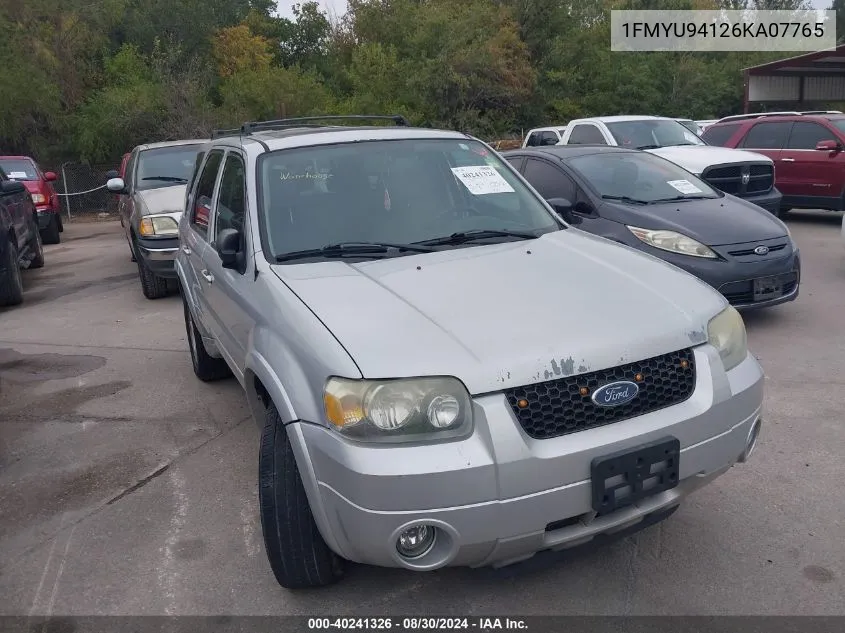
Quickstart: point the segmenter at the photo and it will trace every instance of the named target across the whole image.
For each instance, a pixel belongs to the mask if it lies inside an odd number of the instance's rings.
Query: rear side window
[[[568,141],[569,144],[597,144],[606,145],[606,141],[598,128],[592,125],[582,124],[574,127]]]
[[[207,238],[210,213],[214,189],[223,155],[223,150],[213,150],[209,155],[200,175],[193,203],[193,208],[191,214],[191,225],[202,237]]]
[[[560,139],[557,134],[553,131],[544,131],[542,135],[541,141],[542,145],[556,145]]]
[[[541,132],[532,132],[529,136],[525,145],[530,147],[537,146],[541,144]]]
[[[574,202],[576,193],[575,184],[558,168],[545,161],[529,158],[526,162],[524,176],[541,195],[544,199],[561,198]]]
[[[740,127],[740,124],[724,124],[726,125],[713,126],[709,127],[703,132],[702,137],[709,145],[720,146],[725,147],[730,139]]]
[[[754,125],[747,134],[742,145],[746,148],[753,149],[758,149],[779,150],[783,148],[786,142],[790,130],[792,126],[792,122],[762,122]]]
[[[796,122],[792,127],[786,147],[787,149],[814,150],[819,141],[837,140],[834,133],[824,126],[814,122]]]

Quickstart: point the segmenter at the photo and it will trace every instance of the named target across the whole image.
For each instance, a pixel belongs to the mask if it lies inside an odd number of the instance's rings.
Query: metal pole
[[[65,168],[66,162],[61,165],[62,178],[64,191],[64,196],[67,203],[67,212],[68,220],[71,221],[71,203],[70,196],[68,196],[67,181]]]

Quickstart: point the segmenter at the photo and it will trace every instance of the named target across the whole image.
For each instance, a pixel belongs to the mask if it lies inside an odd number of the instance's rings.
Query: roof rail
[[[213,140],[221,137],[228,136],[233,136],[242,134],[241,128],[233,128],[231,129],[222,129],[213,131],[210,138]]]
[[[718,120],[718,122],[735,121],[766,117],[775,116],[794,116],[801,115],[801,112],[793,111],[784,111],[780,112],[775,112],[759,113],[735,115],[724,117]]]
[[[837,110],[817,110],[815,111],[803,111],[799,114],[806,115],[812,115],[833,114],[842,114],[842,112]]]
[[[242,125],[240,129],[241,133],[248,134],[264,130],[284,129],[294,127],[323,127],[315,122],[322,121],[359,120],[389,120],[398,126],[411,126],[406,118],[400,115],[328,115],[326,116],[318,116],[291,118],[263,121],[247,122]]]

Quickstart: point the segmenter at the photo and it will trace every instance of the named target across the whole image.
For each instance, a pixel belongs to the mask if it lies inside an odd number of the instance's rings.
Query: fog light
[[[425,525],[417,525],[409,528],[400,533],[396,545],[397,550],[402,557],[408,559],[413,559],[421,557],[428,553],[434,545],[436,538],[436,527]]]

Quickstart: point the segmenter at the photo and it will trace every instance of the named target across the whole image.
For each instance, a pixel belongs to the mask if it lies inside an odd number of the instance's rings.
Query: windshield
[[[470,231],[505,231],[528,232],[533,236],[561,228],[557,220],[501,159],[479,142],[467,139],[403,140],[330,145],[267,153],[259,159],[260,196],[266,246],[273,258],[288,253],[349,242],[413,244]],[[505,241],[516,236],[488,235],[484,240]],[[479,244],[473,241],[451,244],[452,248]]]
[[[193,171],[197,154],[203,144],[192,144],[150,149],[140,152],[135,180],[135,189],[144,190],[183,184],[187,182]]]
[[[597,153],[568,159],[567,164],[576,171],[605,199],[627,199],[644,203],[681,199],[717,198],[721,195],[705,182],[671,162],[655,155],[643,152],[620,152],[616,153]]]
[[[694,121],[690,120],[685,120],[683,121],[679,121],[682,125],[695,134],[700,137],[703,133],[703,129]]]
[[[845,118],[838,119],[829,119],[830,123],[841,132],[845,133]]]
[[[31,161],[24,159],[0,159],[0,167],[11,180],[28,180],[32,181],[40,179],[35,166]]]
[[[646,120],[648,119],[607,123],[608,128],[619,146],[636,149],[654,148],[683,145],[706,145],[698,136],[676,121],[672,120]]]

